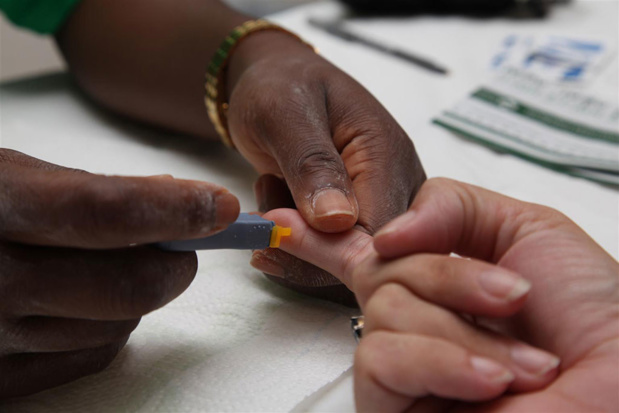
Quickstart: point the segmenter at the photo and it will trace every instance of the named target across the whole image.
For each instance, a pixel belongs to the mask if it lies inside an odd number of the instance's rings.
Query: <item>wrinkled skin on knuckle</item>
[[[333,185],[333,179],[338,179],[343,180],[347,178],[347,172],[342,165],[338,155],[329,150],[323,145],[317,142],[305,142],[298,148],[299,154],[295,161],[296,165],[295,169],[299,174],[293,177],[301,183],[307,181],[307,177],[311,176],[314,183],[322,182],[326,185]]]
[[[358,195],[361,210],[360,223],[372,233],[397,216],[405,212],[426,178],[423,168],[411,140],[393,118],[372,97],[366,107],[353,111],[346,109],[338,110],[341,114],[334,130],[336,144],[341,153],[357,192],[362,188],[371,188],[373,193]],[[378,197],[382,207],[376,207]]]
[[[336,139],[336,145],[340,152],[344,152],[346,147],[351,146],[350,150],[353,154],[373,147],[382,149],[391,156],[397,156],[408,162],[401,162],[401,166],[411,167],[414,162],[419,163],[412,141],[398,123],[376,99],[360,85],[352,80],[345,82],[328,82],[329,94],[329,107],[333,132]],[[399,168],[400,163],[394,165]]]
[[[374,285],[373,279],[378,268],[377,265],[378,257],[372,256],[365,260],[354,269],[351,276],[351,288],[359,298],[362,303],[364,303],[373,291]]]
[[[424,176],[418,160],[411,140],[406,136],[394,142],[394,138],[386,139],[389,135],[374,130],[356,134],[342,150],[342,157],[350,167],[351,178],[355,178],[369,172],[390,180],[386,183],[394,185],[393,190],[402,189],[406,194],[410,194],[414,188],[412,184],[414,180],[415,186],[420,186],[422,182],[417,182],[419,178]],[[385,172],[391,172],[390,175],[385,176]]]
[[[364,254],[369,250],[373,250],[373,238],[369,237],[362,237],[358,238],[354,238],[349,242],[345,243],[344,253],[342,255],[341,261],[342,269],[340,273],[344,282],[346,282],[351,289],[354,284],[354,280],[352,277],[357,266],[360,265],[357,258],[360,254]]]
[[[378,286],[376,282],[383,270],[384,261],[376,254],[372,254],[355,268],[351,276],[352,284],[351,288],[357,296],[361,304],[364,305],[369,297],[373,294],[375,290]]]
[[[544,205],[525,203],[524,202],[519,205],[519,208],[512,208],[515,222],[519,223],[513,227],[518,228],[513,235],[514,238],[523,233],[532,233],[540,231],[553,231],[557,230],[561,231],[565,230],[569,231],[577,228],[576,224],[568,217],[556,209]]]

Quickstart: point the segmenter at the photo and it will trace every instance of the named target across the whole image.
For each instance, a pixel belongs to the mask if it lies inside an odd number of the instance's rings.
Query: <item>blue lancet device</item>
[[[171,251],[188,251],[222,249],[257,250],[269,248],[278,248],[282,237],[291,235],[291,228],[286,228],[278,226],[273,221],[267,220],[259,216],[246,213],[241,213],[236,221],[230,225],[224,230],[212,236],[194,239],[163,242],[155,244],[160,248]]]

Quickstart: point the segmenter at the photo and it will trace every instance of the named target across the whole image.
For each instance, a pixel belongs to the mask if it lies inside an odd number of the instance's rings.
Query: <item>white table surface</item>
[[[618,2],[601,0],[582,2],[556,8],[548,19],[541,21],[512,21],[505,19],[474,19],[454,17],[417,17],[355,22],[351,26],[363,33],[433,58],[450,68],[451,74],[446,78],[357,45],[339,40],[309,26],[306,21],[309,16],[331,15],[337,8],[334,4],[326,3],[297,8],[271,17],[277,22],[295,31],[318,47],[323,55],[353,76],[376,96],[402,125],[414,142],[429,176],[445,176],[482,186],[521,199],[551,206],[568,215],[616,258],[619,254],[619,196],[615,189],[565,175],[508,155],[503,155],[461,138],[431,123],[432,118],[464,97],[487,79],[489,62],[501,41],[508,34],[557,34],[616,39],[618,34]],[[54,77],[5,86],[0,95],[0,144],[55,163],[97,172],[142,175],[171,173],[179,177],[210,180],[223,185],[239,196],[243,210],[255,210],[251,188],[255,175],[240,157],[216,145],[201,146],[185,139],[169,142],[169,135],[160,135],[92,108],[88,102],[69,86],[65,77]],[[353,411],[352,379],[349,371],[333,383],[324,382],[325,387],[299,404],[294,411]],[[68,101],[78,101],[90,115],[57,110]],[[180,162],[175,162],[171,171],[165,162],[171,150]],[[59,94],[57,88],[66,88],[68,92]],[[139,163],[135,159],[149,159]]]

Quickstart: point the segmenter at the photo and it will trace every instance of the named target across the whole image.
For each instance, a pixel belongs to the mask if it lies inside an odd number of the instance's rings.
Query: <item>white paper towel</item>
[[[199,253],[199,269],[195,280],[186,292],[169,305],[145,317],[125,348],[111,366],[104,372],[33,396],[0,404],[1,412],[125,412],[289,411],[306,397],[334,379],[351,366],[355,343],[350,330],[349,319],[356,312],[337,305],[305,297],[273,284],[248,265],[250,253],[246,251],[208,251]],[[239,156],[218,146],[198,143],[117,120],[90,106],[71,85],[67,75],[56,75],[4,86],[0,90],[2,146],[9,147],[52,162],[97,172],[140,175],[170,173],[180,177],[212,181],[226,186],[239,197],[244,210],[254,209],[251,189],[254,174]]]

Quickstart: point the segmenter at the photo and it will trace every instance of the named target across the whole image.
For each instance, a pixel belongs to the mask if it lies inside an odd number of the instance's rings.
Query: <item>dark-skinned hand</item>
[[[232,139],[240,152],[262,176],[256,185],[256,193],[261,211],[284,207],[295,207],[311,227],[325,233],[343,232],[355,227],[372,234],[388,221],[405,212],[426,176],[410,139],[394,119],[374,97],[354,80],[318,55],[306,45],[285,34],[274,32],[256,33],[244,40],[234,52],[228,74],[230,101],[228,116]],[[264,266],[268,265],[275,281],[299,290],[349,304],[354,303],[353,295],[334,277],[318,268],[278,250],[267,250],[253,258]]]
[[[411,140],[384,107],[357,82],[289,34],[273,30],[254,33],[243,39],[231,53],[223,80],[227,90],[229,128],[236,147],[261,175],[270,174],[284,180],[283,190],[293,196],[272,192],[282,185],[262,182],[257,186],[262,207],[284,207],[275,203],[288,197],[312,227],[325,233],[346,231],[354,226],[372,234],[388,221],[405,212],[425,176]],[[219,0],[183,0],[179,2],[136,0],[129,2],[112,2],[105,0],[82,0],[57,36],[59,45],[77,82],[92,99],[125,116],[183,133],[210,139],[219,139],[204,109],[204,70],[224,38],[236,27],[253,18],[234,10]],[[281,283],[322,296],[351,303],[352,294],[333,277],[292,257],[272,251],[263,256],[287,274]]]
[[[157,241],[205,236],[235,220],[239,211],[238,200],[221,187],[197,181],[177,180],[167,176],[142,178],[103,176],[53,165],[11,150],[0,149],[0,399],[31,394],[102,370],[111,362],[127,341],[142,316],[169,303],[187,288],[195,276],[197,266],[196,253],[170,253],[143,245]]]

